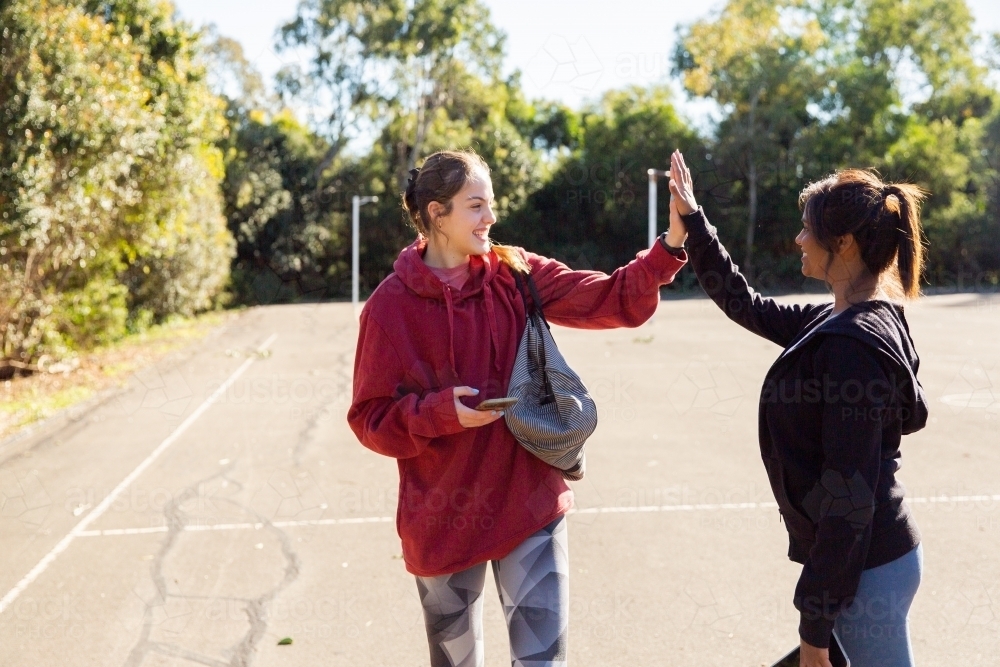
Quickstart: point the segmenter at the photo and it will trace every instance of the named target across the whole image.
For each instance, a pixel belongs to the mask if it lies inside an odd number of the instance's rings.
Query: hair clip
[[[420,168],[414,168],[409,171],[409,177],[407,182],[409,187],[413,187],[420,172]]]

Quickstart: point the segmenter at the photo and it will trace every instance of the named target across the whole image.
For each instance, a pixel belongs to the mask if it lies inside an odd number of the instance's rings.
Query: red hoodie
[[[365,447],[398,460],[400,479],[397,527],[408,572],[425,577],[458,572],[478,563],[504,557],[523,540],[571,508],[574,496],[559,472],[520,447],[501,419],[484,427],[466,429],[458,423],[452,388],[465,385],[481,390],[478,396],[459,399],[471,408],[486,398],[504,397],[527,316],[510,269],[493,253],[471,257],[470,276],[460,291],[441,282],[421,259],[427,242],[420,238],[400,253],[392,273],[375,290],[362,311],[354,371],[353,402],[347,422]],[[610,275],[593,271],[574,271],[560,262],[523,251],[549,322],[582,330],[640,326],[656,312],[660,286],[669,283],[686,261],[670,255],[659,242]]]

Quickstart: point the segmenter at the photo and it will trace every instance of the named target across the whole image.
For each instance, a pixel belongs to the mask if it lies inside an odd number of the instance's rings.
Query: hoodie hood
[[[420,234],[413,243],[402,250],[393,265],[394,271],[407,288],[422,297],[444,300],[444,292],[448,287],[435,276],[432,270],[425,263],[423,258],[427,245],[427,239]],[[449,290],[455,293],[455,301],[471,297],[485,290],[497,275],[501,263],[498,256],[492,251],[485,255],[474,255],[470,257],[470,278],[461,291]]]
[[[873,300],[854,305],[838,315],[831,318],[818,327],[817,333],[849,336],[858,339],[876,350],[878,356],[907,381],[897,383],[897,389],[909,415],[902,425],[904,435],[924,428],[928,415],[928,409],[925,394],[917,378],[919,359],[901,306],[885,301]]]
[[[420,234],[413,243],[402,250],[393,266],[395,273],[407,288],[419,296],[445,302],[448,314],[449,332],[449,351],[452,368],[456,368],[455,357],[455,337],[454,314],[456,305],[471,299],[482,298],[489,322],[490,336],[496,370],[501,370],[499,336],[496,313],[495,295],[492,284],[500,269],[501,262],[498,256],[492,251],[487,254],[470,256],[470,277],[460,291],[456,290],[440,280],[426,264],[423,259],[428,240]]]

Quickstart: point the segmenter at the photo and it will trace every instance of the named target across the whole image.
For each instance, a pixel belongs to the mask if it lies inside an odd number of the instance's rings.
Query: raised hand
[[[687,215],[697,210],[698,206],[694,194],[693,181],[690,171],[685,164],[683,156],[678,149],[671,156],[670,180],[669,184],[672,200],[675,200],[678,213],[682,216]]]
[[[478,396],[479,390],[466,386],[462,387],[456,387],[453,392],[455,408],[458,420],[461,425],[466,428],[475,428],[487,425],[503,417],[504,411],[487,411],[475,410],[464,405],[459,399],[465,396]]]
[[[669,205],[670,216],[669,219],[669,227],[666,238],[666,243],[673,248],[682,248],[687,238],[687,230],[685,225],[677,208],[677,199],[671,194]]]

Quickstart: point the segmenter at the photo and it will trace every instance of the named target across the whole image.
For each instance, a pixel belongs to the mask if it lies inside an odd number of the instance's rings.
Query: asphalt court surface
[[[428,662],[416,585],[404,569],[393,522],[398,480],[395,462],[361,448],[345,423],[357,329],[349,304],[260,307],[246,312],[205,340],[130,378],[128,385],[93,407],[0,446],[0,666],[332,665],[414,667]],[[768,663],[796,643],[797,614],[790,602],[799,567],[785,558],[787,539],[769,490],[756,443],[756,410],[761,381],[779,348],[732,325],[707,299],[662,301],[654,320],[637,329],[593,332],[555,328],[556,342],[596,396],[602,420],[588,447],[588,477],[575,485],[577,509],[569,518],[571,578],[570,664],[609,667],[624,665],[756,666]],[[996,295],[957,294],[923,298],[907,310],[933,415],[926,430],[904,438],[901,477],[924,538],[925,576],[910,616],[918,665],[993,666],[1000,637],[1000,302]],[[487,665],[509,665],[501,607],[488,577],[485,612]]]

